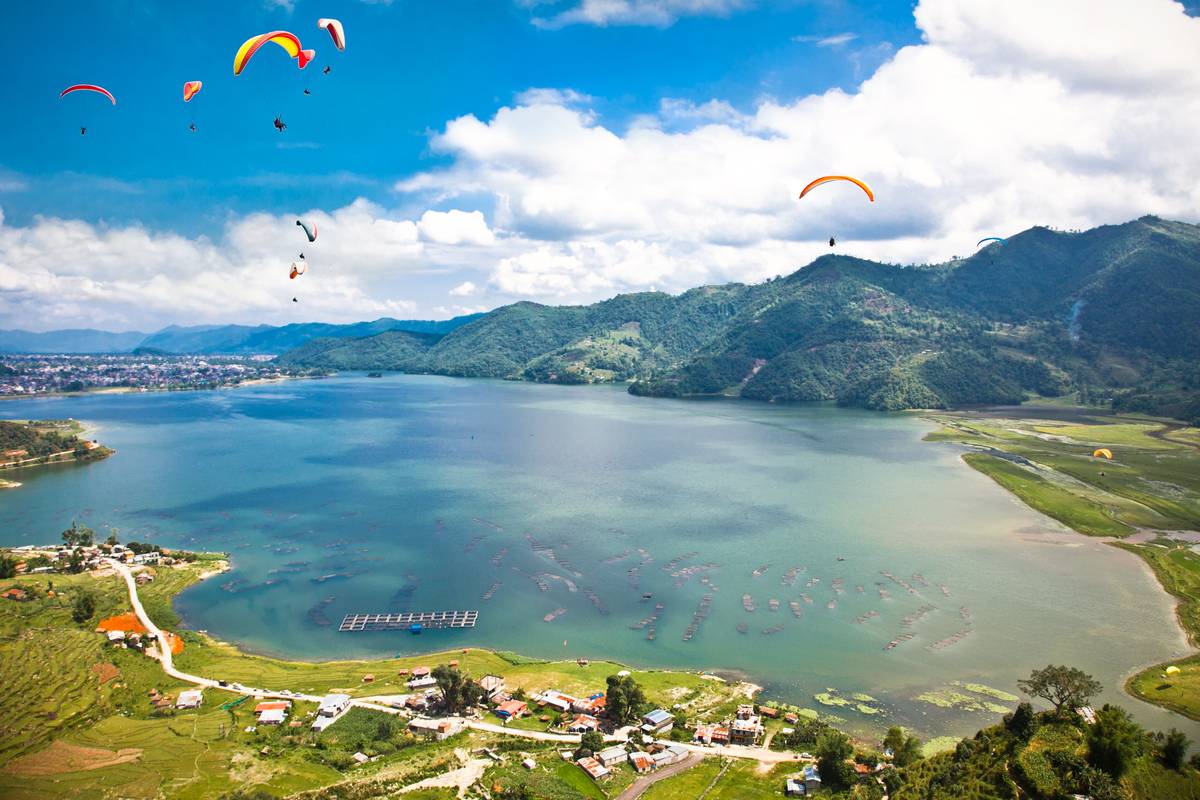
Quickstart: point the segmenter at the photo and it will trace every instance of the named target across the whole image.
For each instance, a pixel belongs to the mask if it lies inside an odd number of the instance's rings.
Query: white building
[[[199,708],[202,702],[202,690],[189,690],[180,692],[176,705],[176,708],[182,709]]]
[[[318,715],[325,717],[334,717],[342,713],[349,707],[351,700],[350,696],[345,694],[328,694],[322,700],[318,710]]]

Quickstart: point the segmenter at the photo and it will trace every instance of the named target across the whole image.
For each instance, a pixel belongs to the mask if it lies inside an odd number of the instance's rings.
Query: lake
[[[51,542],[76,517],[101,532],[114,525],[123,539],[231,553],[234,570],[185,592],[176,605],[188,625],[257,652],[302,659],[387,655],[475,645],[549,658],[610,658],[641,666],[715,670],[763,684],[772,696],[839,717],[847,730],[866,731],[897,722],[931,734],[967,734],[997,718],[1002,701],[981,687],[1016,693],[1015,680],[1050,662],[1080,666],[1105,683],[1104,700],[1120,702],[1154,727],[1178,726],[1197,738],[1200,727],[1119,693],[1125,674],[1186,648],[1167,596],[1136,557],[1070,532],[1032,511],[959,460],[960,448],[921,441],[932,424],[910,415],[888,415],[816,405],[778,406],[735,401],[678,401],[636,398],[617,387],[563,387],[418,376],[344,376],[218,391],[105,395],[17,400],[0,404],[4,418],[74,417],[90,423],[117,455],[96,464],[41,468],[12,476],[26,485],[0,494],[0,544]],[[338,633],[337,625],[346,613],[478,609],[479,625],[463,631]]]

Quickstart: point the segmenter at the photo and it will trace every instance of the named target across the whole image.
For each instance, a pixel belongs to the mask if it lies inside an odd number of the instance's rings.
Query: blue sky
[[[1078,229],[1153,213],[1195,222],[1200,204],[1200,19],[1175,0],[442,0],[151,3],[54,1],[11,5],[0,33],[0,106],[10,111],[0,129],[0,327],[150,329],[173,323],[347,321],[381,316],[446,317],[525,299],[548,303],[589,302],[626,291],[679,291],[705,283],[756,281],[804,267],[837,235],[840,252],[896,263],[939,261],[968,251],[980,236],[1010,234],[1036,224]],[[318,57],[304,72],[272,45],[261,50],[240,77],[232,76],[232,55],[246,37],[274,29],[293,30]],[[828,172],[858,175],[875,187],[877,203],[836,185],[797,201],[802,185]],[[300,215],[320,224],[321,238],[306,250],[310,273],[293,283],[286,274],[300,247],[294,222]],[[62,87],[81,82],[103,84],[119,98],[116,108],[97,95],[57,96]],[[348,47],[339,53],[315,21],[323,15],[343,21]],[[185,80],[203,80],[204,90],[187,106],[179,97]],[[290,127],[280,135],[270,124],[278,113]]]
[[[550,31],[532,23],[552,9],[493,0],[397,0],[391,4],[297,0],[292,7],[252,2],[158,3],[58,1],[9,8],[0,38],[6,78],[0,95],[5,107],[20,109],[19,120],[0,129],[0,167],[24,177],[33,190],[0,197],[9,224],[26,224],[35,213],[114,221],[136,220],[185,232],[223,218],[225,213],[344,205],[359,196],[390,203],[392,182],[438,161],[427,146],[429,132],[466,113],[486,117],[530,87],[568,87],[598,99],[595,108],[606,123],[620,128],[633,115],[654,111],[664,96],[704,102],[718,96],[744,107],[763,94],[786,100],[835,86],[850,87],[896,45],[917,40],[909,2],[781,2],[726,16],[688,16],[668,25],[573,25]],[[249,35],[275,29],[291,30],[319,53],[315,63],[302,72],[277,47],[261,51],[240,77],[231,74],[232,55]],[[61,87],[78,82],[100,83],[119,97],[116,110],[98,96],[57,97]],[[315,21],[322,16],[341,19],[350,47],[339,54]],[[799,36],[826,37],[852,31],[856,38],[844,47],[822,47],[793,40]],[[186,107],[180,100],[181,84],[191,78],[205,81],[201,94]],[[270,124],[277,113],[290,125],[282,136]]]

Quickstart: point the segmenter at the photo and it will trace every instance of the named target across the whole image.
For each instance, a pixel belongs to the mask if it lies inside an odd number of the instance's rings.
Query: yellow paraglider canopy
[[[1092,455],[1095,458],[1104,458],[1110,460],[1112,460],[1114,456],[1111,450],[1107,448],[1101,448],[1094,451]]]
[[[1166,668],[1165,673],[1168,676],[1181,673],[1180,667],[1172,665]]]

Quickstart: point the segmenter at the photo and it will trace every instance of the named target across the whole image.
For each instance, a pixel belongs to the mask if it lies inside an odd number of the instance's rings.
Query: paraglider
[[[311,226],[303,221],[298,219],[295,224],[303,229],[310,243],[315,242],[318,234],[317,226],[314,222]]]
[[[80,134],[82,135],[86,135],[87,129],[88,128],[80,126]]]
[[[873,191],[863,182],[850,176],[832,175],[822,177],[815,180],[808,184],[800,193],[799,198],[802,199],[813,189],[826,183],[838,181],[846,181],[855,184],[865,192],[871,202],[874,202],[875,198]]]
[[[274,120],[273,124],[277,131],[282,133],[286,130],[287,126],[281,119],[278,115]]]
[[[1093,458],[1104,458],[1111,461],[1114,457],[1112,451],[1107,448],[1099,448],[1094,451],[1092,455]]]
[[[327,30],[337,50],[340,51],[345,51],[345,38],[343,26],[337,19],[325,18],[320,18],[317,23],[319,28]]]
[[[310,89],[306,88],[302,91],[304,95],[311,95],[311,93]]]
[[[297,277],[306,273],[307,269],[306,265],[293,262],[290,269],[289,278],[293,280]]]
[[[1167,675],[1181,674],[1181,669],[1177,666],[1172,665],[1166,668],[1165,673]]]
[[[305,258],[304,254],[302,251],[298,256],[300,260],[304,260]]]
[[[285,50],[289,56],[297,60],[298,68],[304,69],[315,56],[315,51],[303,49],[299,39],[292,33],[284,31],[275,31],[255,36],[245,41],[235,55],[233,67],[235,75],[240,75],[248,62],[263,45],[269,42],[273,42]]]
[[[323,74],[328,75],[331,71],[331,67],[327,65],[328,66],[325,66],[323,70]]]
[[[197,132],[197,127],[194,122],[190,124],[189,125],[188,130],[193,133]]]
[[[185,103],[190,101],[201,90],[203,85],[201,81],[188,81],[183,84],[183,100]]]
[[[60,98],[64,97],[69,94],[79,91],[86,91],[98,93],[108,98],[114,106],[118,103],[113,94],[102,87],[90,84],[80,84],[67,87],[60,94]]]
[[[977,247],[984,244],[986,242],[996,242],[1002,245],[1006,245],[1006,239],[999,237],[987,237],[982,239],[977,242]]]
[[[829,247],[833,248],[836,244],[836,238],[832,236],[829,240]]]

